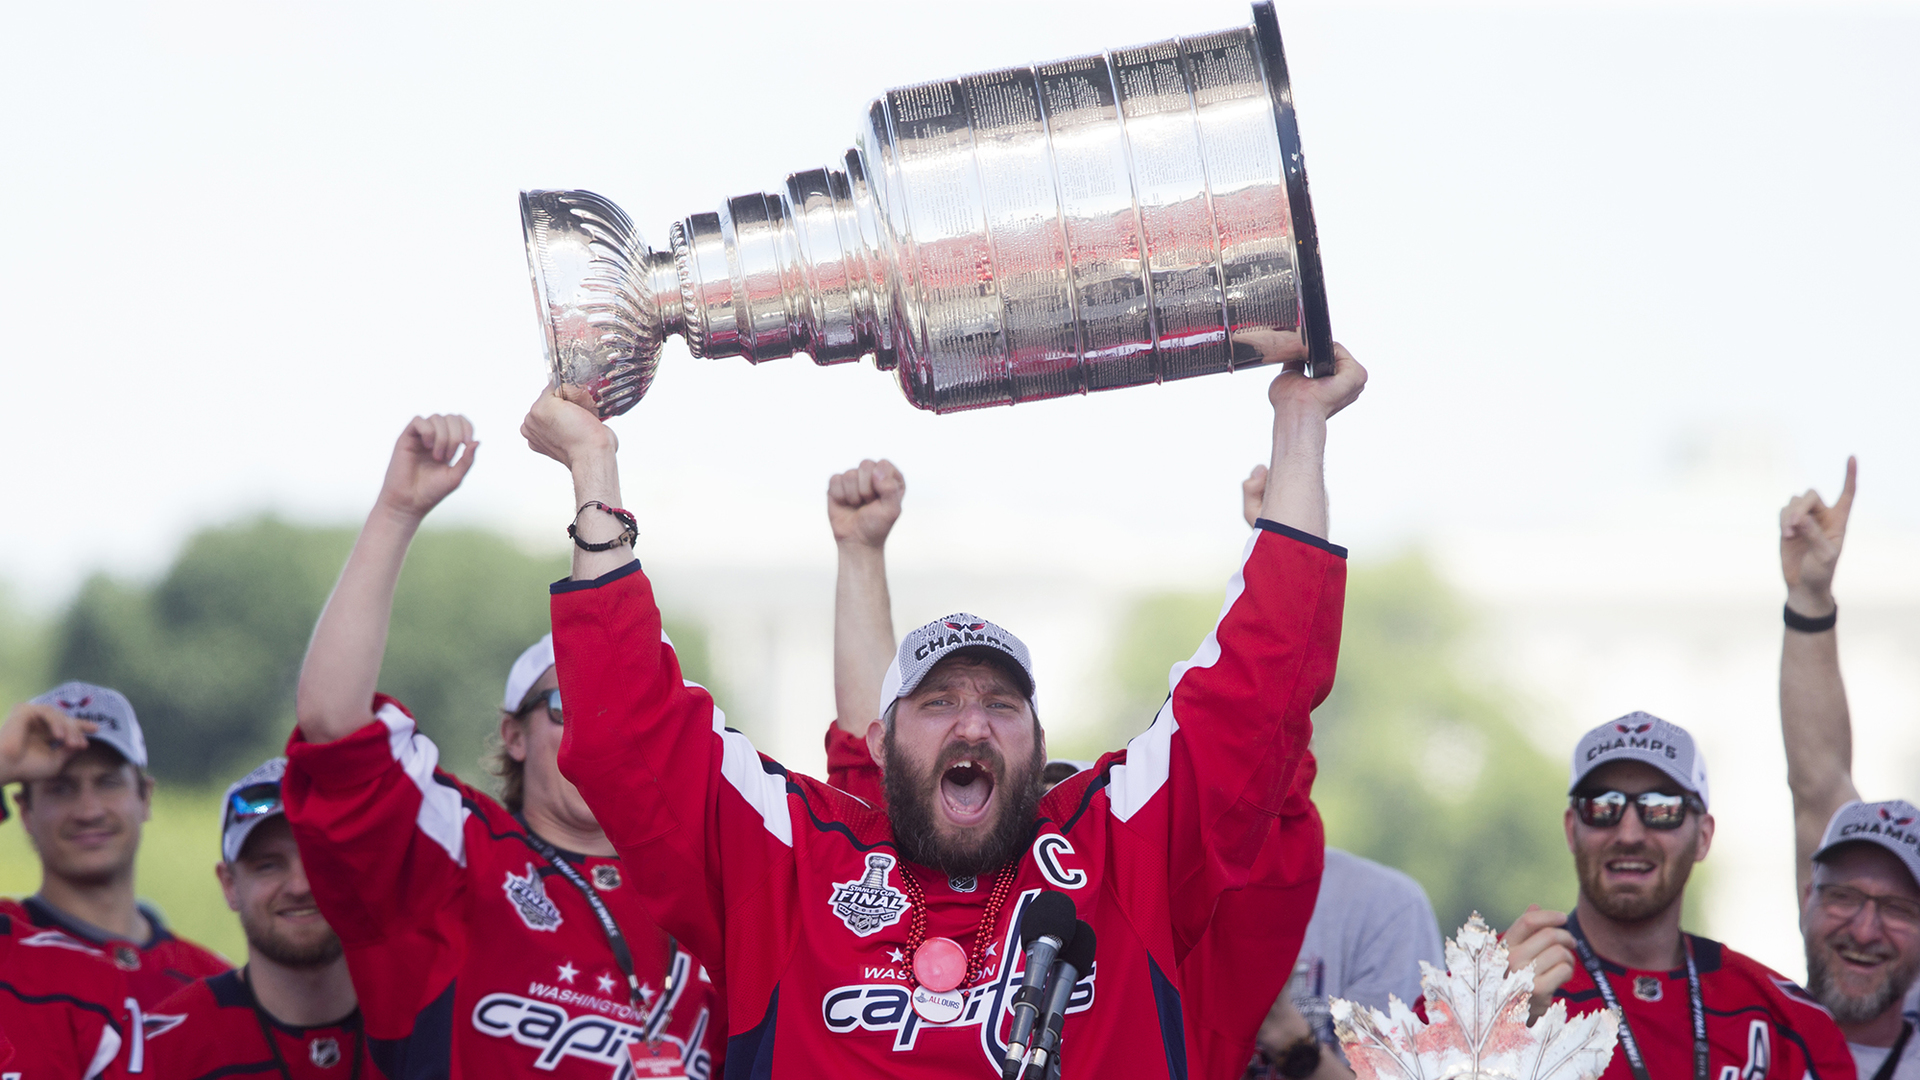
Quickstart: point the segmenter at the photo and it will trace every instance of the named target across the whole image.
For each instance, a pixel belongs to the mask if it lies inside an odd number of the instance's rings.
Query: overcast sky
[[[57,603],[91,567],[150,573],[195,525],[269,509],[327,522],[363,515],[394,434],[414,411],[465,410],[485,440],[476,472],[445,517],[500,526],[561,551],[570,495],[558,468],[528,453],[514,431],[543,377],[514,200],[519,187],[587,186],[617,199],[657,244],[670,221],[840,156],[868,99],[884,87],[1243,24],[1250,12],[1235,0],[1158,3],[420,5],[13,5],[0,20],[0,199],[11,214],[0,245],[0,577],[40,604]],[[1281,3],[1337,333],[1374,373],[1363,402],[1337,421],[1331,453],[1336,537],[1367,556],[1421,537],[1620,528],[1704,455],[1767,461],[1770,477],[1831,486],[1848,451],[1866,460],[1872,524],[1920,528],[1920,355],[1908,326],[1920,303],[1920,8],[1910,6],[1390,6]],[[1235,483],[1265,449],[1264,378],[1251,373],[946,418],[916,412],[872,366],[691,360],[674,340],[649,400],[616,424],[651,557],[830,565],[819,500],[826,475],[867,455],[891,455],[909,471],[913,517],[896,547],[905,562],[1073,566],[1125,585],[1231,559],[1239,545]],[[1764,523],[1778,498],[1712,511]]]

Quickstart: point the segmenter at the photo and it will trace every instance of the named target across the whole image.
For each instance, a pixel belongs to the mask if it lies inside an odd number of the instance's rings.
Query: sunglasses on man
[[[1694,795],[1665,793],[1654,791],[1631,794],[1614,789],[1593,794],[1572,797],[1571,803],[1582,823],[1593,828],[1609,828],[1617,826],[1623,820],[1628,806],[1632,804],[1645,828],[1663,831],[1677,829],[1684,823],[1689,810],[1705,811]]]
[[[541,705],[545,705],[554,723],[565,725],[560,690],[556,687],[547,690],[526,701],[515,716],[523,719]]]
[[[223,824],[223,829],[239,822],[268,816],[282,812],[283,806],[280,783],[276,782],[262,782],[244,787],[230,796],[224,811],[226,820]]]

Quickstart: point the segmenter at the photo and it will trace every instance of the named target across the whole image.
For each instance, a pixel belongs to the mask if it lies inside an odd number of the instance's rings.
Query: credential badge
[[[529,929],[544,931],[556,931],[562,921],[562,915],[545,890],[543,882],[532,863],[527,863],[527,874],[523,877],[508,871],[503,886],[504,891]]]
[[[309,1044],[309,1059],[318,1068],[328,1068],[338,1063],[341,1057],[338,1041],[330,1037],[317,1038]]]
[[[905,895],[887,881],[896,861],[893,855],[874,851],[866,856],[866,873],[857,880],[836,884],[830,900],[834,912],[852,932],[859,936],[868,936],[899,921],[908,905]]]

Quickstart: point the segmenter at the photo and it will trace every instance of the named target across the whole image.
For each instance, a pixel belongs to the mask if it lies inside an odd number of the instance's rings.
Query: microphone
[[[1027,1058],[1024,1080],[1045,1080],[1049,1073],[1050,1057],[1056,1065],[1062,1036],[1061,1031],[1067,1006],[1078,980],[1092,968],[1097,938],[1094,931],[1085,921],[1077,922],[1072,938],[1055,964],[1047,992],[1042,1030]]]
[[[1045,980],[1058,953],[1075,935],[1076,907],[1065,893],[1045,890],[1029,904],[1021,917],[1021,937],[1026,959],[1022,982],[1013,999],[1013,1018],[1002,1075],[1004,1080],[1015,1080],[1021,1070],[1039,1014]]]

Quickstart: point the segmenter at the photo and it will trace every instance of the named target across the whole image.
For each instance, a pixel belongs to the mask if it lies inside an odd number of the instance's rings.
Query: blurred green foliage
[[[1388,563],[1350,567],[1339,672],[1331,697],[1315,714],[1315,752],[1320,764],[1314,792],[1330,844],[1406,871],[1427,889],[1444,933],[1451,934],[1475,910],[1502,927],[1534,901],[1554,908],[1572,903],[1577,888],[1562,832],[1565,765],[1527,741],[1516,702],[1472,673],[1462,656],[1472,627],[1463,605],[1421,557],[1409,555]],[[1139,601],[1116,654],[1115,686],[1131,733],[1137,732],[1165,700],[1167,667],[1187,657],[1218,618],[1221,594],[1160,594]]]
[[[308,637],[355,538],[352,529],[303,526],[264,517],[197,532],[157,583],[136,585],[98,575],[86,582],[52,634],[50,679],[78,678],[121,689],[133,703],[147,735],[152,771],[164,780],[209,787],[280,751],[293,725],[293,696]],[[489,738],[497,731],[501,690],[511,661],[548,628],[548,583],[567,574],[565,556],[532,556],[497,534],[473,529],[423,530],[412,545],[397,591],[379,688],[405,702],[440,748],[443,766],[484,787],[490,782],[480,764]],[[669,627],[690,672],[706,674],[705,637],[697,628],[670,621]]]

